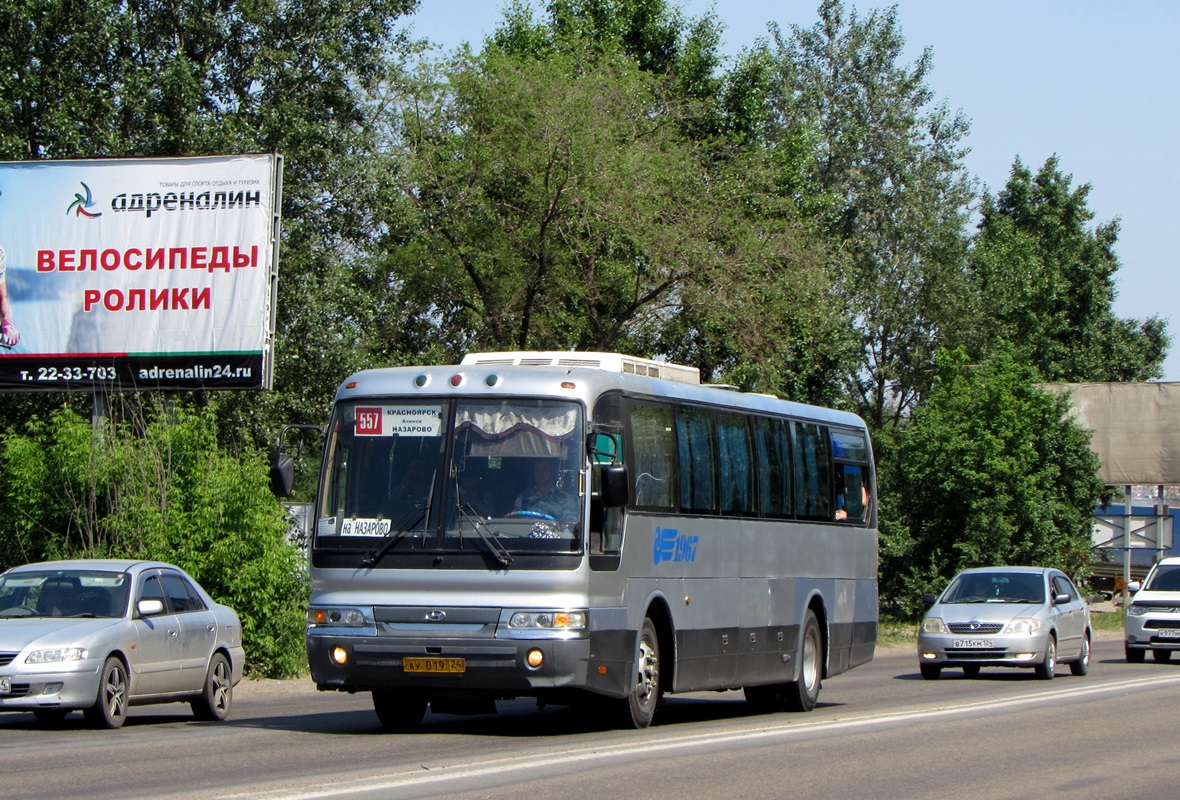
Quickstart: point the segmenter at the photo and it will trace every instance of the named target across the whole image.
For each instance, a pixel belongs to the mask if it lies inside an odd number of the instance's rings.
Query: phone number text
[[[22,381],[42,381],[46,382],[65,381],[114,381],[117,377],[116,369],[112,367],[91,366],[87,367],[40,367],[34,370],[21,370],[19,374]]]

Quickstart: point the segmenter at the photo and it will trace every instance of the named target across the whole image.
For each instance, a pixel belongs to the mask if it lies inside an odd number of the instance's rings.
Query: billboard
[[[116,389],[258,389],[271,387],[278,231],[282,162],[278,154],[189,158],[0,162],[0,391],[56,391]]]
[[[1180,484],[1180,382],[1137,382],[1132,383],[1067,383],[1042,385],[1049,391],[1068,394],[1074,418],[1082,426],[1092,432],[1091,448],[1101,459],[1100,477],[1106,484],[1114,486]]]

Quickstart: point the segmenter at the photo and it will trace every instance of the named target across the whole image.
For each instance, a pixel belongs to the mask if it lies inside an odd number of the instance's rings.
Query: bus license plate
[[[419,658],[405,657],[403,661],[403,670],[408,673],[431,673],[460,674],[465,672],[465,658]]]
[[[992,648],[994,645],[994,640],[990,639],[974,638],[969,639],[957,639],[953,641],[953,647],[966,649],[985,648]]]
[[[1180,629],[1159,629],[1156,633],[1156,637],[1163,639],[1180,639]]]

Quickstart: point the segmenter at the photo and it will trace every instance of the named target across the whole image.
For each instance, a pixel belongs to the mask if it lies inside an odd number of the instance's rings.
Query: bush
[[[9,566],[30,561],[71,557],[122,557],[165,560],[176,564],[194,576],[212,596],[236,609],[242,620],[248,672],[267,677],[284,677],[299,673],[304,662],[302,636],[307,590],[300,552],[288,542],[285,511],[270,492],[267,466],[261,453],[234,454],[217,445],[215,404],[202,409],[175,403],[165,408],[157,399],[131,396],[97,426],[67,408],[55,411],[47,422],[33,417],[21,433],[11,432],[0,440],[0,459],[7,478],[0,487],[0,506],[9,524],[0,536],[0,564]]]

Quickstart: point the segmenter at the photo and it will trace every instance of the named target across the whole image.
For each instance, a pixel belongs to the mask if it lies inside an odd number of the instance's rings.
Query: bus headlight
[[[358,608],[336,608],[312,607],[308,609],[307,620],[308,624],[320,627],[361,627],[367,625],[366,614]]]
[[[516,611],[511,614],[508,621],[508,628],[514,630],[543,631],[576,631],[580,632],[586,629],[587,611],[554,611]]]

